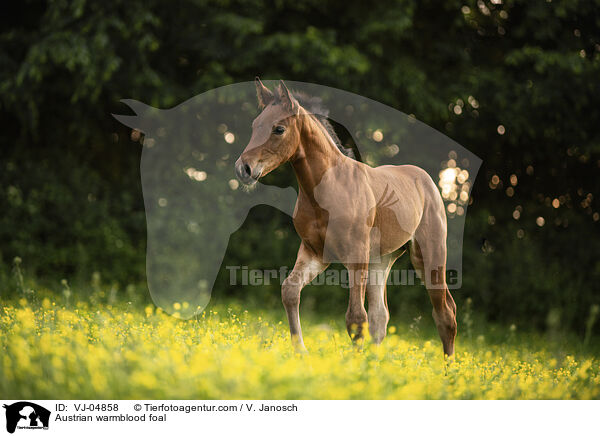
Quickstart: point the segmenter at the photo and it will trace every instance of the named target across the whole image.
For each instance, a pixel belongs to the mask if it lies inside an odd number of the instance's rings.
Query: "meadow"
[[[67,287],[62,295],[38,292],[3,299],[0,311],[0,398],[69,399],[366,399],[600,399],[600,374],[597,343],[588,340],[585,347],[581,338],[557,333],[519,332],[515,325],[506,327],[474,324],[468,308],[459,319],[456,359],[447,363],[442,355],[441,346],[427,313],[410,323],[391,319],[387,339],[378,347],[366,343],[362,350],[353,349],[345,330],[343,315],[328,317],[302,314],[308,355],[296,355],[291,348],[284,311],[267,311],[256,308],[247,309],[238,303],[211,306],[195,319],[180,320],[168,315],[151,304],[122,301],[104,292],[78,300]]]

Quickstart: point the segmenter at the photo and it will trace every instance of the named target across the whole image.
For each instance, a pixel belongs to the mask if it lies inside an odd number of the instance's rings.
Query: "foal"
[[[261,113],[253,122],[250,142],[235,164],[237,177],[249,186],[285,162],[291,162],[298,181],[299,190],[293,218],[294,226],[302,241],[293,270],[282,285],[282,299],[288,318],[293,345],[297,351],[305,351],[299,316],[300,295],[302,288],[328,267],[332,261],[341,262],[348,269],[350,280],[349,304],[346,314],[346,327],[353,341],[362,343],[364,326],[368,324],[370,335],[375,343],[380,343],[386,335],[389,312],[387,306],[386,280],[393,263],[404,251],[403,246],[410,241],[410,253],[412,264],[426,285],[433,307],[433,317],[442,341],[444,353],[449,356],[453,354],[456,331],[456,306],[446,284],[446,217],[442,198],[434,182],[424,170],[412,165],[371,167],[346,156],[336,144],[328,123],[306,109],[281,81],[274,95],[257,77],[256,88]],[[365,295],[368,301],[368,314],[364,307]]]

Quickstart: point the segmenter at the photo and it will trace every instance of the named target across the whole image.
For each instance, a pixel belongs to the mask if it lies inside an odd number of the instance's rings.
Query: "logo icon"
[[[14,433],[16,429],[48,429],[50,416],[51,412],[43,407],[31,402],[22,401],[7,405],[2,405],[6,410],[6,428],[9,433]]]

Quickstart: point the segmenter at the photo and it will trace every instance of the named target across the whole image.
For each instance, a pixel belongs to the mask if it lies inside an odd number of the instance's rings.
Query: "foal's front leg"
[[[289,324],[291,337],[294,348],[297,352],[305,352],[306,348],[303,341],[299,314],[300,294],[303,287],[310,282],[320,273],[327,268],[328,264],[324,263],[319,259],[302,243],[299,250],[294,268],[290,274],[284,281],[282,285],[282,301],[285,308]]]
[[[366,286],[368,278],[368,262],[356,263],[346,265],[349,273],[350,284],[349,303],[346,315],[346,324],[348,333],[355,344],[361,346],[364,338],[363,331],[367,324],[367,313],[364,307]]]

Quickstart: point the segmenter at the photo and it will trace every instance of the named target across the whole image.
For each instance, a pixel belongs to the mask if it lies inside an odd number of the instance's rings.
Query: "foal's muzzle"
[[[254,176],[251,167],[247,164],[239,157],[235,165],[235,170],[237,178],[245,185],[252,185],[257,182],[257,177]]]

